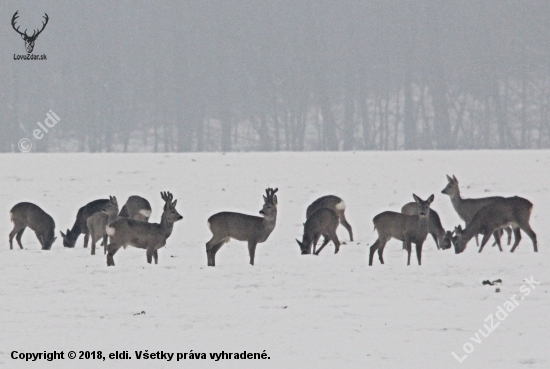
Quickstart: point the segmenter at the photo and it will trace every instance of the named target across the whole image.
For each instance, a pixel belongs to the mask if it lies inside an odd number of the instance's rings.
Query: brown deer
[[[106,226],[117,217],[118,209],[118,203],[116,197],[109,196],[109,201],[101,211],[94,214],[87,219],[87,225],[89,233],[91,236],[91,255],[95,255],[96,244],[99,239],[103,239],[101,245],[104,246],[104,253],[106,253],[107,237]]]
[[[264,243],[275,228],[277,213],[277,197],[275,194],[279,189],[268,188],[266,191],[266,196],[263,196],[264,204],[260,213],[263,217],[253,216],[239,213],[229,212],[222,212],[212,215],[208,220],[208,226],[214,236],[206,243],[207,260],[208,266],[215,266],[215,258],[216,254],[221,247],[232,238],[241,241],[247,241],[248,245],[250,260],[250,264],[254,265],[255,250],[258,243]]]
[[[487,205],[495,201],[504,199],[504,197],[497,196],[471,199],[463,199],[460,195],[459,184],[457,179],[453,174],[452,178],[447,175],[448,183],[446,187],[441,192],[449,196],[453,206],[458,215],[465,223],[465,227],[467,227],[477,212]],[[511,228],[507,227],[503,229],[508,233],[508,246],[511,242],[511,237],[512,233]],[[478,236],[475,234],[476,245],[479,245]],[[499,233],[499,237],[502,233],[502,229]],[[496,245],[496,238],[495,243]]]
[[[445,250],[451,248],[452,244],[452,231],[446,231],[442,226],[440,218],[437,212],[430,208],[429,217],[429,232],[434,240],[436,244],[437,249],[441,249]],[[418,215],[418,205],[414,202],[410,202],[403,206],[401,210],[401,214],[414,215]],[[405,244],[403,244],[403,249],[405,249]]]
[[[52,245],[56,239],[54,232],[55,228],[55,223],[52,217],[35,204],[27,202],[22,202],[15,205],[10,211],[10,218],[14,225],[13,230],[10,232],[9,237],[10,249],[13,249],[13,241],[14,235],[20,248],[23,249],[21,238],[27,226],[34,231],[40,243],[43,250],[50,250]]]
[[[149,202],[145,198],[138,196],[134,195],[129,197],[124,206],[122,207],[118,216],[132,219],[137,220],[148,222],[151,215],[151,207]]]
[[[89,239],[89,233],[87,225],[87,219],[94,214],[101,211],[105,207],[109,201],[108,199],[101,199],[99,200],[95,200],[87,204],[79,209],[75,222],[71,230],[67,229],[67,233],[65,234],[60,231],[63,239],[63,246],[71,248],[75,247],[76,242],[80,234],[84,234],[84,248],[87,248]]]
[[[456,235],[453,239],[456,254],[460,253],[464,251],[468,242],[476,235],[481,233],[484,234],[479,251],[480,253],[492,234],[494,235],[501,252],[500,235],[499,230],[510,226],[514,229],[515,241],[510,251],[514,252],[521,239],[521,230],[527,233],[533,243],[534,251],[538,253],[536,233],[531,229],[529,221],[533,206],[531,202],[523,198],[516,196],[495,201],[487,205],[477,212],[473,219],[464,230],[459,226],[455,228]]]
[[[383,256],[383,251],[387,242],[392,238],[405,242],[408,255],[407,265],[410,265],[411,249],[411,243],[415,243],[418,262],[421,266],[421,260],[422,246],[426,238],[429,231],[429,221],[430,205],[434,199],[433,194],[425,201],[413,194],[418,210],[418,215],[408,215],[390,211],[386,211],[379,214],[373,218],[374,228],[378,233],[378,238],[370,248],[369,261],[369,266],[372,266],[374,253],[378,250],[379,260],[384,265]]]
[[[302,255],[311,254],[311,247],[313,244],[313,252],[315,255],[319,255],[323,248],[331,241],[335,244],[335,254],[339,252],[340,243],[336,234],[336,230],[339,224],[339,218],[336,212],[328,208],[320,208],[309,216],[304,225],[304,230],[302,242],[296,240],[301,250]],[[324,242],[316,253],[316,247],[318,240],[322,235],[324,238]]]
[[[120,217],[108,224],[106,231],[110,238],[110,242],[107,247],[107,266],[114,266],[114,256],[118,250],[122,247],[132,246],[146,250],[147,263],[151,264],[153,258],[158,265],[158,249],[162,248],[171,234],[173,229],[173,224],[183,218],[175,209],[178,200],[172,202],[173,196],[170,192],[161,192],[161,196],[165,203],[160,224],[154,223],[149,223],[132,219]]]
[[[332,195],[328,195],[320,198],[316,200],[307,208],[306,215],[306,220],[316,211],[321,208],[327,208],[333,210],[339,218],[339,222],[346,228],[348,232],[350,237],[350,241],[353,241],[353,233],[351,225],[347,221],[345,215],[346,205],[344,201],[340,198],[336,196]]]

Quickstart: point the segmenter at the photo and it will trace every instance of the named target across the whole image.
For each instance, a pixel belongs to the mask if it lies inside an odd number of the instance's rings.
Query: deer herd
[[[374,228],[378,234],[377,240],[370,246],[369,265],[373,263],[374,254],[378,251],[379,262],[384,265],[383,254],[386,243],[393,238],[401,241],[408,255],[407,265],[410,265],[411,244],[415,244],[417,260],[421,266],[422,245],[430,233],[438,249],[446,250],[453,246],[457,254],[464,251],[468,242],[475,237],[480,253],[492,235],[498,248],[502,251],[501,236],[506,230],[510,245],[512,232],[515,238],[511,251],[515,251],[521,239],[521,229],[527,234],[533,243],[534,251],[538,252],[536,235],[530,226],[529,221],[533,204],[522,197],[492,197],[465,199],[461,197],[457,178],[447,176],[448,184],[441,192],[449,196],[454,209],[465,224],[464,230],[459,224],[453,231],[445,231],[438,214],[430,206],[434,199],[433,194],[425,200],[413,194],[414,201],[403,205],[401,212],[385,211],[373,217]],[[160,223],[149,223],[152,208],[147,200],[139,196],[130,196],[120,210],[116,197],[92,201],[79,209],[73,227],[65,233],[60,232],[65,247],[74,248],[79,235],[84,234],[84,247],[86,248],[91,235],[91,254],[95,255],[97,241],[101,240],[108,266],[114,266],[114,256],[121,247],[131,246],[146,250],[147,263],[158,262],[158,250],[165,245],[172,232],[174,223],[183,218],[176,209],[177,201],[170,192],[161,192],[164,207]],[[256,244],[265,242],[276,226],[277,214],[277,189],[267,188],[263,208],[258,212],[263,216],[255,216],[232,212],[220,212],[211,216],[207,223],[213,237],[206,243],[207,266],[215,266],[216,252],[231,239],[248,242],[250,265],[254,265]],[[342,224],[349,233],[349,238],[353,242],[353,231],[345,216],[346,204],[340,197],[329,195],[317,199],[307,208],[302,241],[296,240],[302,254],[319,254],[331,240],[335,246],[335,253],[339,252],[341,244],[336,233],[337,225]],[[28,202],[20,202],[10,210],[10,218],[14,226],[9,235],[10,249],[13,249],[13,237],[22,250],[21,238],[27,226],[34,231],[43,250],[49,250],[56,239],[54,231],[56,226],[53,218],[38,206]],[[323,242],[319,249],[315,249],[322,235]],[[479,234],[483,235],[480,246],[478,239]]]

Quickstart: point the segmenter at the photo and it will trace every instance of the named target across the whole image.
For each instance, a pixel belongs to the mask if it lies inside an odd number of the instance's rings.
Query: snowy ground
[[[548,332],[550,328],[550,283],[549,241],[550,198],[548,178],[550,151],[480,151],[472,152],[260,153],[218,154],[102,154],[0,155],[0,235],[4,235],[0,250],[0,368],[146,368],[205,367],[244,368],[549,368]],[[456,174],[464,197],[523,195],[535,204],[530,224],[538,235],[540,252],[536,255],[526,234],[514,255],[488,246],[479,255],[472,240],[465,252],[456,256],[452,250],[438,251],[430,237],[424,245],[423,265],[406,266],[406,255],[398,241],[390,241],[385,250],[385,265],[367,266],[368,246],[376,240],[371,219],[382,210],[399,210],[402,204],[411,201],[413,192],[425,199],[435,193],[434,205],[448,230],[460,223],[447,196],[440,193],[447,183],[445,174]],[[41,251],[34,234],[28,229],[23,237],[24,250],[8,250],[9,209],[19,201],[33,201],[54,217],[58,231],[72,227],[78,208],[92,200],[114,195],[123,203],[129,195],[138,194],[148,198],[153,208],[152,221],[159,221],[162,203],[159,192],[170,190],[178,200],[177,208],[185,219],[177,224],[166,248],[159,251],[159,265],[147,265],[144,250],[129,248],[115,255],[116,267],[108,268],[101,248],[95,257],[82,247],[83,237],[79,238],[76,249],[64,249],[59,238],[50,251]],[[264,188],[279,187],[278,224],[267,242],[258,246],[255,267],[248,265],[247,245],[233,240],[219,251],[215,268],[206,267],[205,242],[211,237],[205,221],[214,212],[229,210],[259,214]],[[300,238],[307,205],[326,193],[339,195],[348,203],[347,216],[357,239],[351,244],[344,228],[339,228],[340,239],[347,242],[336,256],[331,243],[320,256],[301,256],[294,238]],[[65,351],[102,351],[103,355],[127,349],[133,360],[69,360],[29,363],[9,357],[14,350],[21,352]],[[135,359],[135,351],[179,353],[266,352],[270,360],[187,360],[183,362]],[[516,293],[519,304],[487,338],[475,333],[488,323],[484,321]],[[541,283],[522,301],[519,289],[531,275]],[[503,279],[500,294],[493,287],[480,285],[484,279]],[[451,355],[465,356],[464,347],[474,349],[461,364]]]

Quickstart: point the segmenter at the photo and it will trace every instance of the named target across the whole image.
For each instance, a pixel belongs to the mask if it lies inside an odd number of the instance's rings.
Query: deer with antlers
[[[27,29],[23,32],[19,31],[19,26],[16,27],[16,21],[19,17],[18,12],[20,11],[16,11],[12,18],[11,24],[14,30],[21,35],[22,38],[25,42],[25,47],[28,54],[32,53],[33,51],[36,39],[45,28],[48,22],[49,18],[46,12],[44,16],[45,21],[44,21],[40,30],[34,30],[32,35],[30,37],[27,33]]]
[[[250,260],[250,264],[254,265],[255,250],[258,243],[264,243],[275,228],[277,213],[277,197],[275,194],[279,189],[268,188],[264,197],[264,204],[260,213],[263,217],[253,216],[239,213],[229,212],[221,212],[211,216],[208,220],[208,226],[214,236],[206,243],[206,249],[208,262],[208,266],[215,266],[215,257],[218,250],[232,238],[241,241],[247,241],[248,245]]]
[[[169,238],[173,229],[173,224],[183,218],[175,209],[178,200],[173,201],[173,195],[169,192],[161,192],[161,196],[165,203],[160,224],[147,222],[126,218],[120,217],[109,223],[106,229],[106,233],[110,236],[110,242],[107,248],[107,266],[114,266],[114,256],[118,250],[122,247],[132,246],[146,250],[147,261],[150,265],[153,259],[158,265],[158,255],[157,250],[165,246],[167,238]]]

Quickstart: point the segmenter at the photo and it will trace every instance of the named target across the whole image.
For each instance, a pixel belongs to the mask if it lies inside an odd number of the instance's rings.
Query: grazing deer
[[[504,199],[504,197],[497,196],[471,199],[463,199],[460,195],[459,184],[457,179],[453,174],[452,178],[447,175],[448,183],[446,187],[440,192],[449,196],[450,196],[453,207],[460,217],[465,223],[465,227],[467,227],[477,212],[487,205],[495,201]],[[512,232],[510,228],[506,227],[504,230],[508,233],[508,246],[511,242],[511,236]],[[475,237],[477,246],[479,246],[478,236],[476,233]],[[499,237],[502,232],[503,231],[499,231]],[[496,244],[496,237],[495,242]]]
[[[101,199],[99,200],[95,200],[87,204],[79,209],[75,222],[71,230],[67,229],[67,233],[65,234],[60,231],[63,239],[63,246],[71,248],[75,247],[76,242],[81,233],[85,234],[84,241],[84,248],[87,248],[89,239],[89,233],[87,225],[87,219],[94,214],[101,211],[107,204],[111,200],[105,199]]]
[[[110,242],[107,247],[107,266],[114,266],[114,256],[118,250],[122,247],[132,246],[146,250],[147,263],[151,264],[153,257],[156,265],[158,262],[158,249],[162,248],[171,234],[173,229],[173,224],[183,218],[175,209],[178,200],[172,202],[173,196],[170,192],[161,192],[161,196],[165,203],[160,224],[154,223],[149,223],[132,219],[119,217],[107,225],[106,231],[110,238]]]
[[[442,226],[440,218],[437,212],[430,208],[429,217],[428,215],[429,223],[429,232],[433,238],[436,244],[437,249],[441,249],[445,250],[451,248],[452,244],[452,231],[445,231]],[[403,206],[401,210],[401,214],[414,215],[418,215],[418,205],[414,202],[410,202]],[[405,249],[405,244],[403,244],[403,248]]]
[[[413,194],[417,207],[418,215],[409,215],[388,211],[382,212],[373,218],[374,228],[378,233],[378,238],[370,248],[369,261],[369,266],[372,266],[374,253],[378,250],[379,260],[384,265],[383,256],[383,251],[387,242],[392,238],[405,242],[408,258],[407,265],[410,265],[411,249],[411,243],[415,243],[418,262],[421,266],[421,260],[422,246],[427,236],[429,229],[429,221],[430,205],[434,199],[433,194],[425,201]]]
[[[336,196],[332,195],[327,195],[329,196],[324,196],[316,200],[307,208],[306,215],[306,220],[316,211],[321,208],[327,208],[333,210],[339,218],[339,222],[346,228],[348,232],[350,237],[350,241],[353,241],[353,233],[351,225],[347,221],[345,217],[346,204],[342,199]]]
[[[206,249],[208,262],[208,266],[215,266],[215,258],[216,254],[221,247],[232,238],[241,241],[247,241],[248,245],[250,260],[250,264],[254,265],[255,250],[258,243],[265,242],[275,227],[277,214],[277,197],[275,194],[279,189],[268,188],[266,191],[266,196],[263,196],[264,204],[260,213],[263,217],[253,216],[239,213],[229,212],[222,212],[212,215],[208,220],[208,226],[214,236],[206,243]]]
[[[339,218],[335,211],[328,208],[320,208],[309,216],[304,225],[304,230],[302,242],[296,240],[301,250],[302,255],[311,254],[311,247],[313,243],[313,252],[315,255],[319,255],[323,248],[332,240],[336,248],[335,249],[335,254],[339,252],[340,243],[336,234],[336,230],[339,224]],[[318,240],[322,235],[324,238],[324,242],[316,253],[316,247]]]
[[[463,231],[459,225],[455,230],[456,235],[453,239],[456,254],[460,253],[464,251],[468,242],[476,235],[480,233],[484,234],[479,251],[480,253],[492,234],[494,235],[501,252],[500,235],[499,230],[510,226],[514,229],[515,241],[510,251],[514,252],[521,239],[521,230],[527,233],[533,243],[534,251],[538,252],[536,235],[530,226],[529,221],[533,206],[531,202],[523,198],[517,196],[495,201],[487,205],[477,212],[473,219]]]
[[[118,203],[116,197],[109,196],[109,201],[101,211],[94,214],[87,219],[87,225],[89,232],[91,236],[91,255],[95,255],[96,244],[99,239],[102,239],[102,243],[100,244],[104,246],[104,253],[106,253],[107,237],[106,226],[117,217],[118,209]]]
[[[118,216],[142,221],[147,222],[151,215],[151,207],[149,202],[145,198],[138,196],[133,195],[129,197],[124,206],[122,207]]]
[[[21,238],[27,226],[34,231],[42,247],[42,250],[50,250],[53,243],[56,239],[54,232],[55,228],[55,223],[52,217],[35,204],[27,202],[22,202],[15,205],[10,211],[10,218],[14,225],[14,227],[9,236],[10,249],[13,249],[13,241],[14,235],[20,248],[23,249]]]

